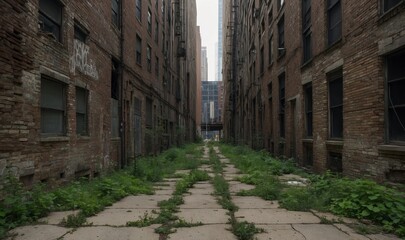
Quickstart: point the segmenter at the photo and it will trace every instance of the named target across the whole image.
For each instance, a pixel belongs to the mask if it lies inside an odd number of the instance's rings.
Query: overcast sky
[[[215,44],[218,40],[218,0],[196,0],[197,4],[197,23],[200,27],[202,42],[202,46],[207,46],[208,58],[208,81],[215,81],[215,73],[216,69],[215,64]]]

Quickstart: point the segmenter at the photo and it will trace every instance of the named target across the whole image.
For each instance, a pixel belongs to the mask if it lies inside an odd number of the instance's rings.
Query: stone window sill
[[[313,143],[313,139],[306,138],[308,139],[302,139],[303,144],[304,143],[308,143],[312,144]]]
[[[405,146],[395,145],[379,145],[378,148],[379,151],[385,153],[387,153],[397,155],[405,155]]]
[[[70,138],[66,136],[57,136],[47,137],[43,136],[40,138],[40,142],[64,142],[69,141]]]
[[[342,140],[327,140],[326,143],[326,145],[339,147],[343,147],[344,143]]]

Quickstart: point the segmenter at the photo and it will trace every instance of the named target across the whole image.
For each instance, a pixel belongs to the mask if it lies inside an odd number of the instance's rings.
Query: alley
[[[258,240],[277,239],[284,240],[342,240],[346,239],[361,240],[380,240],[397,239],[388,235],[361,235],[356,233],[344,224],[355,220],[340,218],[338,223],[334,223],[334,216],[326,213],[287,211],[279,207],[278,201],[265,201],[260,198],[251,196],[236,196],[239,191],[252,189],[255,187],[235,180],[242,175],[236,167],[215,147],[213,153],[221,163],[222,169],[220,173],[214,171],[208,147],[204,145],[204,152],[199,170],[207,172],[211,179],[217,174],[228,183],[232,203],[236,205],[235,211],[231,212],[220,205],[218,200],[220,196],[215,195],[216,191],[212,181],[198,181],[182,196],[184,201],[179,206],[174,213],[180,224],[165,233],[158,234],[161,224],[152,224],[142,227],[130,227],[128,223],[132,221],[144,222],[156,218],[161,210],[158,202],[170,199],[176,190],[176,183],[182,178],[167,178],[155,185],[155,195],[147,195],[129,196],[117,202],[95,216],[87,218],[87,223],[83,226],[76,229],[60,227],[60,223],[63,218],[75,212],[55,212],[44,218],[39,220],[37,224],[17,228],[11,231],[12,239],[18,240],[85,239],[180,239],[207,240],[227,240],[238,239],[232,225],[232,218],[234,219],[233,223],[253,223],[257,231],[255,236]],[[191,170],[178,170],[175,175],[182,176],[189,174]],[[248,228],[239,233],[239,239],[248,239],[243,237],[244,231],[248,234]]]

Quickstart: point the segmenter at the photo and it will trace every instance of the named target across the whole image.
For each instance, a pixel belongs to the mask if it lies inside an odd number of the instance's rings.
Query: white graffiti
[[[74,49],[73,54],[70,59],[70,71],[75,74],[76,70],[76,69],[85,74],[96,79],[100,78],[99,77],[98,72],[96,67],[92,60],[88,58],[90,48],[84,43],[76,39],[74,39]]]

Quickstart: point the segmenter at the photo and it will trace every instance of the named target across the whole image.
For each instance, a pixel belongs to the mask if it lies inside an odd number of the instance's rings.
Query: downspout
[[[121,141],[120,140],[121,146],[121,166],[119,167],[123,168],[127,165],[126,158],[126,150],[125,145],[126,147],[125,140],[126,142],[125,136],[126,126],[124,122],[125,118],[125,100],[124,93],[125,95],[124,86],[124,79],[123,75],[124,63],[124,49],[123,42],[124,44],[123,13],[123,0],[121,0],[120,3],[120,10],[119,8],[120,14],[120,69],[120,88],[121,92],[120,97],[120,131],[121,137],[120,135]]]

